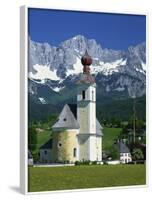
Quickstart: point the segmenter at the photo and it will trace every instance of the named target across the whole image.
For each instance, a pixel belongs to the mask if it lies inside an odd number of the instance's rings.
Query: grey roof
[[[28,159],[32,159],[33,158],[32,154],[30,150],[28,150]]]
[[[128,147],[127,148],[126,143],[125,145],[121,139],[118,144],[119,152],[122,153],[130,153],[130,151]]]
[[[77,118],[77,104],[68,104],[68,106],[69,106],[71,111],[73,114],[76,120]]]
[[[96,119],[96,134],[99,135],[103,135],[102,130],[103,128],[99,122],[97,118]]]
[[[41,146],[40,149],[51,149],[52,147],[52,139],[49,139],[46,143]]]
[[[63,109],[59,116],[59,118],[57,122],[52,126],[53,129],[60,128],[69,128],[76,129],[74,128],[78,129],[79,127],[79,123],[77,121],[77,104],[66,104]],[[103,130],[103,128],[99,122],[97,118],[96,119],[96,131],[97,135],[103,135],[102,128]]]
[[[63,108],[63,109],[60,114],[59,117],[58,121],[52,126],[53,129],[62,128],[77,129],[79,128],[79,125],[75,117],[70,108],[68,104],[66,104]]]

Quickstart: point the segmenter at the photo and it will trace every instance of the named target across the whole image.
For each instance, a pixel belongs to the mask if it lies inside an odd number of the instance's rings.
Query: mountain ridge
[[[117,91],[120,97],[122,92],[126,94],[126,98],[135,96],[138,97],[145,95],[146,91],[146,46],[144,42],[135,46],[130,46],[127,51],[107,49],[108,48],[102,48],[101,44],[98,44],[95,39],[88,39],[81,35],[78,35],[74,37],[62,42],[58,47],[52,46],[47,43],[39,43],[32,41],[29,37],[29,93],[31,97],[37,98],[37,103],[44,103],[50,102],[48,95],[44,96],[40,95],[39,88],[43,86],[43,90],[47,86],[51,95],[55,95],[55,93],[60,93],[64,94],[64,91],[70,90],[70,85],[75,83],[79,77],[79,75],[82,71],[81,57],[84,53],[86,49],[92,58],[93,59],[93,63],[91,67],[91,73],[95,76],[98,87],[97,93],[103,92],[104,95],[110,95],[110,93]],[[43,97],[44,101],[41,101]]]

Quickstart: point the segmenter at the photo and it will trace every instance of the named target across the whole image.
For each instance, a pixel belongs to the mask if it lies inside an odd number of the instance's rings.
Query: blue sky
[[[47,42],[54,46],[58,46],[62,42],[77,35],[83,35],[89,39],[95,39],[99,43],[100,43],[103,48],[107,48],[123,50],[127,49],[130,45],[136,45],[146,40],[146,17],[143,15],[132,15],[114,14],[86,12],[62,11],[57,10],[41,9],[37,9],[29,8],[29,34],[32,40],[39,42]]]

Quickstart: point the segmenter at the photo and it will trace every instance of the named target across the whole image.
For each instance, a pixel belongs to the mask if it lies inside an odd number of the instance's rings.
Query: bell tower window
[[[84,101],[85,97],[85,91],[83,89],[82,94],[82,98]]]
[[[92,91],[92,101],[94,101],[94,91]]]

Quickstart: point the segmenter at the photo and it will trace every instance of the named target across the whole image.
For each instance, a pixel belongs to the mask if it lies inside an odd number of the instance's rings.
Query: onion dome
[[[89,67],[92,63],[92,59],[90,55],[88,54],[87,49],[85,53],[83,57],[82,55],[81,62],[83,66],[83,73],[86,74],[90,74],[90,67]]]
[[[83,57],[82,55],[81,62],[83,66],[90,66],[92,63],[92,59],[90,55],[88,54],[87,49],[85,53]]]
[[[95,80],[94,75],[93,77],[90,73],[90,67],[89,67],[92,63],[92,59],[90,55],[88,54],[87,49],[85,53],[83,56],[82,55],[81,62],[83,66],[83,74],[81,74],[80,80],[76,83],[80,84],[84,84],[82,83],[89,84],[94,84],[95,82]]]

